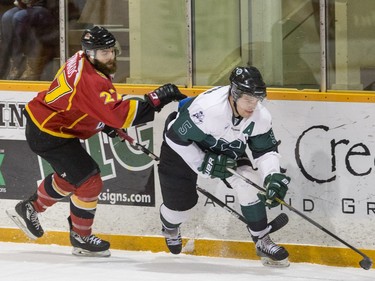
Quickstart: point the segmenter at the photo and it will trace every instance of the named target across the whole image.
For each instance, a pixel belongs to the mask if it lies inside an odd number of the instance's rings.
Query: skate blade
[[[14,209],[8,209],[10,210],[6,210],[6,213],[13,221],[28,237],[29,238],[33,240],[36,240],[38,237],[32,234],[28,229],[22,218],[18,214]]]
[[[290,262],[289,262],[288,258],[286,258],[282,260],[278,261],[279,260],[273,260],[267,257],[261,257],[261,261],[263,265],[264,266],[268,267],[281,268],[285,268],[290,266]]]
[[[88,251],[80,248],[74,247],[73,246],[72,254],[76,256],[93,257],[109,257],[111,256],[111,252],[108,250],[97,252]]]

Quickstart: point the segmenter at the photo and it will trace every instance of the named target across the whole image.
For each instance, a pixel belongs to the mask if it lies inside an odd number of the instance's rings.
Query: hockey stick
[[[201,193],[227,211],[235,217],[247,225],[248,225],[248,222],[243,216],[216,197],[215,196],[204,189],[198,186],[195,188]],[[284,213],[280,213],[274,220],[272,220],[268,225],[272,226],[269,232],[270,233],[274,232],[280,229],[287,224],[289,220],[288,216]]]
[[[151,158],[156,161],[159,161],[160,159],[160,158],[148,149],[143,145],[142,145],[137,142],[125,132],[121,129],[116,129],[116,131],[118,135],[122,141],[127,141],[132,145],[136,147],[136,148],[140,150]]]
[[[248,223],[244,217],[236,211],[227,205],[219,199],[204,189],[198,186],[195,188],[201,193],[227,211],[235,217],[241,221],[246,224],[248,224]]]
[[[138,143],[131,137],[125,132],[121,129],[115,129],[118,135],[122,141],[128,141],[132,145],[143,152],[154,160],[159,162],[160,158],[144,146]],[[219,199],[204,189],[197,186],[196,189],[221,207],[246,224],[249,224],[244,217]],[[286,225],[289,221],[288,216],[284,213],[282,213],[269,223],[271,227],[270,233],[276,231]]]
[[[160,158],[149,150],[144,146],[138,143],[131,137],[125,132],[121,129],[116,129],[116,131],[118,135],[122,141],[127,141],[138,149],[145,153],[145,154],[149,156],[154,160],[159,162]],[[247,224],[247,222],[245,218],[216,197],[207,191],[197,186],[197,190],[226,210],[234,216],[236,217],[243,222]],[[286,222],[288,222],[287,220],[286,218]]]
[[[363,258],[359,263],[359,264],[363,269],[368,270],[372,267],[372,260],[366,255],[359,250],[340,238],[319,224],[293,207],[285,202],[285,201],[275,197],[275,201],[286,207],[291,211],[292,211],[300,216],[332,237],[345,245],[363,257]],[[249,179],[238,173],[234,170],[230,168],[226,169],[234,175],[235,175],[254,187],[263,192],[266,192],[266,190],[255,183]]]

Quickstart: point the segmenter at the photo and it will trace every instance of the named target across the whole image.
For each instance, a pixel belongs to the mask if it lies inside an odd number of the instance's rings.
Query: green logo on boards
[[[4,155],[4,150],[2,149],[0,149],[0,186],[3,185],[1,186],[5,186],[5,181],[3,176],[1,172],[1,167],[5,154]]]
[[[124,168],[131,171],[143,171],[150,167],[154,164],[152,159],[141,151],[136,149],[126,142],[121,142],[120,138],[109,139],[109,144],[112,156],[106,154],[109,152],[104,149],[103,138],[101,134],[97,134],[85,141],[85,145],[86,149],[93,158],[98,164],[101,171],[101,175],[103,179],[112,178],[116,175],[114,160],[115,160]],[[138,142],[146,146],[149,150],[153,151],[153,128],[150,126],[144,126],[140,128],[139,127],[136,133]],[[53,172],[52,168],[43,158],[41,161],[44,177],[45,176]]]

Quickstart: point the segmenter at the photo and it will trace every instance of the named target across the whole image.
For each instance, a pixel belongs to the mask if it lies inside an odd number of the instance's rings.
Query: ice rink
[[[112,250],[112,256],[108,258],[100,258],[78,257],[71,255],[71,247],[51,245],[22,244],[17,243],[0,243],[0,281],[7,281],[90,281],[138,281],[239,281],[243,280],[266,281],[299,281],[303,280],[342,281],[366,281],[375,280],[375,269],[367,271],[360,268],[344,268],[323,266],[310,264],[294,263],[288,268],[279,269],[263,267],[259,261],[221,258],[200,257],[182,254],[177,256],[165,253],[139,252]]]

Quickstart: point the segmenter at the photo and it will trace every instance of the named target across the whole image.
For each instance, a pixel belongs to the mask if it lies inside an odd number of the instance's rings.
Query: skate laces
[[[87,243],[91,244],[100,245],[102,242],[102,240],[98,237],[92,234],[93,235],[87,236],[82,236],[82,240],[86,242]]]
[[[41,229],[41,225],[38,218],[38,214],[37,213],[32,205],[33,204],[29,202],[25,204],[29,218],[29,219],[34,227],[38,230]]]
[[[182,242],[181,234],[179,228],[168,229],[163,226],[162,231],[162,232],[165,237],[167,244],[172,246],[173,245],[180,245]]]
[[[282,248],[273,242],[269,236],[270,235],[267,235],[257,241],[256,245],[259,250],[266,253],[273,255],[282,249]]]
[[[171,246],[176,245],[180,245],[182,242],[181,236],[177,236],[179,237],[172,238],[168,238],[166,237],[167,244]]]

